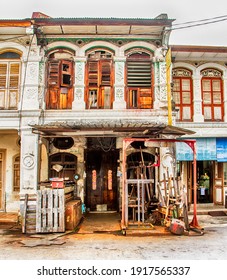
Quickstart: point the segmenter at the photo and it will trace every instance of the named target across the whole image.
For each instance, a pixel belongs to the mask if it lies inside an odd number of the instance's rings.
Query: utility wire
[[[223,15],[225,16],[221,16],[210,18],[204,19],[191,21],[182,23],[172,24],[172,26],[176,26],[180,25],[191,24],[198,22],[198,23],[201,22],[214,20],[223,18],[227,18],[227,15]]]
[[[186,26],[179,27],[167,29],[170,31],[171,30],[176,30],[189,28],[194,27],[205,25],[216,23],[226,21],[227,19],[227,18],[222,19],[209,22],[202,23],[198,24],[194,24]]]

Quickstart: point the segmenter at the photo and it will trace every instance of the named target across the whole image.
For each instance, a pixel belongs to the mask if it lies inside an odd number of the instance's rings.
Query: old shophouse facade
[[[208,49],[195,61],[187,57],[188,49],[181,55],[182,51],[172,45],[172,54],[174,58],[172,66],[173,96],[176,110],[172,110],[172,122],[174,126],[168,126],[169,114],[166,77],[167,73],[165,56],[168,49],[169,32],[172,22],[165,14],[152,19],[55,19],[39,13],[34,13],[31,19],[21,20],[0,20],[0,161],[0,211],[17,211],[26,192],[35,198],[37,189],[48,183],[51,178],[61,177],[76,186],[76,196],[80,197],[90,210],[96,210],[98,205],[107,205],[107,210],[119,210],[121,205],[122,155],[124,138],[174,138],[182,136],[191,137],[191,131],[196,131],[195,138],[202,141],[209,138],[211,147],[215,141],[216,150],[223,144],[224,130],[226,123],[226,83],[225,49]],[[133,143],[127,148],[127,176],[132,179],[135,175],[135,168],[143,161],[147,164],[155,164],[167,154],[175,150],[167,145],[146,145],[142,141]],[[212,184],[212,194],[216,189],[216,194],[209,197],[208,202],[223,203],[225,164],[218,160],[216,151],[216,158],[202,158],[198,165],[201,174],[206,171],[213,183],[217,178],[217,185]],[[184,183],[189,189],[189,198],[192,202],[192,181],[189,180],[192,168],[191,161],[181,150],[186,150],[181,142],[177,147],[178,169],[183,175]],[[159,179],[154,167],[151,177],[154,181]],[[214,91],[209,90],[209,83],[213,83]],[[212,97],[212,103],[202,101]]]
[[[158,134],[166,129],[167,123],[166,69],[164,56],[168,46],[169,32],[164,31],[171,26],[172,21],[165,14],[153,19],[54,19],[39,13],[34,13],[31,20],[2,20],[0,30],[2,40],[0,44],[1,74],[1,112],[1,138],[0,142],[1,152],[1,210],[12,211],[19,209],[20,201],[26,193],[35,198],[37,189],[54,177],[62,177],[68,182],[76,183],[76,195],[80,197],[89,209],[96,210],[97,205],[107,205],[108,210],[119,210],[121,203],[121,186],[122,138],[127,137],[135,137],[154,132]],[[142,155],[144,162],[155,162],[155,149],[141,153],[141,145],[129,148],[128,155],[132,154],[128,164],[139,164]]]
[[[227,189],[226,176],[226,164],[227,160],[226,155],[226,147],[227,133],[226,129],[227,113],[227,76],[226,59],[227,47],[203,46],[172,46],[172,47],[172,58],[173,66],[172,70],[173,94],[173,98],[177,111],[176,124],[178,126],[190,129],[196,132],[192,137],[196,139],[197,151],[197,198],[199,203],[212,203],[221,205],[225,204],[225,193]],[[184,145],[178,144],[177,158],[181,169],[185,177],[185,182],[188,186],[191,199],[193,202],[192,173],[192,162],[193,158],[191,153]]]

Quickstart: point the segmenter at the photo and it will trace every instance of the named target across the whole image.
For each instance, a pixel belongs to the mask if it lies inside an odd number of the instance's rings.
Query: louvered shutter
[[[4,108],[5,106],[5,99],[7,86],[6,82],[7,84],[7,64],[5,63],[1,63],[0,66],[0,108]]]
[[[151,87],[151,63],[148,61],[128,61],[127,64],[127,83],[128,87]]]
[[[60,78],[59,74],[60,66],[60,62],[58,61],[49,61],[48,66],[48,87],[59,87],[59,82]]]
[[[9,86],[9,96],[8,100],[9,104],[9,108],[14,109],[12,108],[17,108],[18,99],[19,91],[19,78],[20,70],[19,63],[11,63],[10,66]]]

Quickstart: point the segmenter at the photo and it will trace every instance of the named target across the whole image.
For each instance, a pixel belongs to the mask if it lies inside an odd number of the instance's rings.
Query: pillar
[[[192,78],[193,78],[193,94],[194,92],[193,100],[194,112],[193,121],[196,122],[204,122],[204,117],[202,113],[202,101],[201,84],[201,77],[200,73],[195,73]]]
[[[74,82],[75,80],[74,89],[74,100],[72,104],[72,109],[75,110],[85,110],[85,69],[86,57],[76,57],[75,60],[75,71]]]
[[[125,65],[126,57],[116,57],[114,58],[115,64],[115,75],[114,92],[114,96],[113,109],[126,109],[126,104],[124,91],[125,89],[125,82],[124,84],[125,78]]]

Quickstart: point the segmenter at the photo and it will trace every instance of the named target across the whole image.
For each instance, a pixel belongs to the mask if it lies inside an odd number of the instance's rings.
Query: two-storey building
[[[176,45],[172,47],[172,79],[173,85],[172,87],[173,99],[177,113],[176,122],[177,126],[190,129],[196,132],[192,137],[196,139],[197,153],[197,198],[199,203],[211,203],[223,205],[226,186],[226,178],[227,159],[226,155],[227,132],[226,128],[227,114],[227,65],[226,61],[227,47],[205,46],[178,46]],[[189,199],[193,204],[193,189],[192,184],[193,180],[192,163],[193,157],[190,150],[183,144],[178,144],[177,158],[179,161],[179,172],[184,175],[184,182],[188,187]]]
[[[98,205],[106,205],[108,210],[119,210],[121,205],[122,145],[124,137],[155,137],[165,135],[181,135],[185,133],[184,129],[168,128],[168,109],[165,54],[168,49],[169,29],[173,21],[164,14],[152,19],[82,18],[53,18],[34,12],[32,18],[24,20],[0,20],[0,129],[1,174],[0,197],[0,210],[12,211],[19,209],[20,199],[27,193],[35,197],[37,189],[52,178],[60,177],[70,182],[76,182],[76,193],[90,210],[96,210]],[[148,165],[157,161],[157,155],[160,156],[160,147],[146,147],[143,141],[132,143],[127,151],[128,178],[136,177],[136,168],[142,163]],[[153,171],[150,177],[157,178]]]

